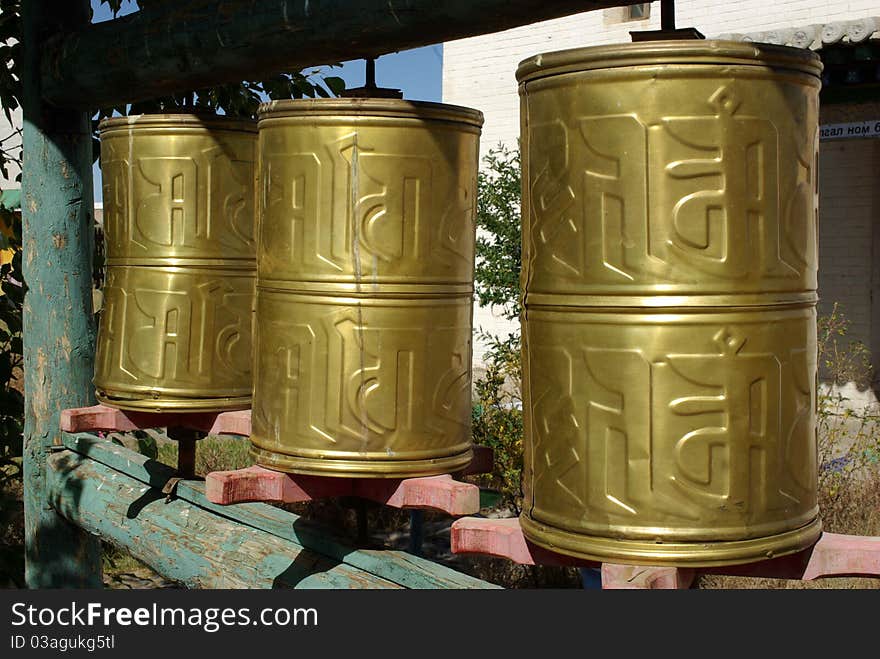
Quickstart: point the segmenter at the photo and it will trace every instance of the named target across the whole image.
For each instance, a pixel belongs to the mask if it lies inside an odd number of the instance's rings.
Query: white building
[[[825,130],[820,148],[820,313],[827,313],[836,301],[852,323],[849,334],[869,346],[874,355],[880,355],[880,266],[874,266],[874,253],[880,254],[880,0],[740,0],[732,3],[719,0],[680,0],[676,5],[676,26],[698,28],[706,37],[786,44],[817,49],[825,65],[820,123],[824,126],[850,124],[837,131]],[[442,101],[481,109],[485,115],[480,154],[501,142],[515,148],[519,134],[519,102],[515,71],[520,60],[542,52],[630,41],[630,31],[660,29],[660,1],[590,12],[444,44]],[[501,333],[515,327],[486,309],[475,310],[475,325]],[[475,362],[479,363],[485,348],[475,344]],[[867,125],[867,135],[856,132]]]

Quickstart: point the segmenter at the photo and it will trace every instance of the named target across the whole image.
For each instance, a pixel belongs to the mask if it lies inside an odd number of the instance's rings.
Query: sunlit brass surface
[[[258,464],[285,471],[344,476],[387,477],[419,476],[454,471],[471,461],[470,408],[472,305],[475,229],[474,220],[478,141],[482,117],[477,111],[435,104],[371,99],[274,102],[262,107],[259,126],[259,169],[258,278],[252,452]]]
[[[798,551],[816,540],[821,530],[817,507],[816,400],[817,174],[819,59],[807,50],[707,40],[632,44],[549,53],[526,60],[519,67],[524,183],[523,283],[526,297],[523,329],[526,495],[521,522],[527,538],[544,547],[583,558],[612,562],[690,566],[734,564]]]
[[[105,120],[101,125],[101,141],[106,251],[106,284],[97,345],[95,384],[98,400],[123,409],[191,412],[243,408],[250,406],[255,266],[254,218],[256,122],[190,115],[143,115]]]

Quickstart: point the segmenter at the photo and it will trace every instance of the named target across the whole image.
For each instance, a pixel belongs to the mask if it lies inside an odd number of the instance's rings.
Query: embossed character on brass
[[[382,477],[418,476],[452,471],[467,464],[472,456],[470,429],[472,303],[475,229],[474,218],[478,144],[482,115],[474,110],[430,103],[353,98],[278,102],[261,107],[259,129],[259,184],[258,277],[252,453],[259,464],[280,470],[328,475]]]
[[[587,559],[642,564],[717,565],[751,561],[798,551],[816,540],[821,529],[817,508],[816,421],[817,143],[819,58],[808,51],[764,45],[703,41],[671,41],[591,48],[540,55],[519,65],[524,185],[523,241],[526,504],[520,521],[528,538],[541,546]]]
[[[101,125],[101,138],[107,271],[97,348],[95,383],[99,401],[125,409],[167,411],[209,411],[248,407],[251,397],[252,331],[255,277],[254,207],[256,122],[194,115],[142,115],[105,120]]]

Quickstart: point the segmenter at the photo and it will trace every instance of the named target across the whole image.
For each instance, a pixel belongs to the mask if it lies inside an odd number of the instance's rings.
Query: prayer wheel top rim
[[[395,99],[363,98],[332,98],[330,99],[304,99],[273,101],[259,105],[258,113],[260,122],[281,118],[294,117],[301,118],[323,116],[327,115],[372,118],[380,117],[425,120],[446,121],[467,124],[478,128],[482,127],[484,120],[483,113],[475,109],[459,106],[432,102]]]
[[[673,65],[730,65],[764,67],[782,71],[787,70],[819,77],[823,67],[819,56],[810,50],[792,47],[761,43],[714,40],[672,40],[668,41],[629,43],[570,49],[539,54],[521,61],[516,71],[517,81],[524,83],[555,75],[602,69],[642,66]]]
[[[230,117],[207,112],[205,113],[170,113],[144,114],[107,118],[103,119],[98,126],[101,135],[118,130],[131,130],[157,128],[171,128],[193,129],[203,128],[213,130],[240,131],[250,133],[257,133],[257,124],[255,120],[238,117]]]

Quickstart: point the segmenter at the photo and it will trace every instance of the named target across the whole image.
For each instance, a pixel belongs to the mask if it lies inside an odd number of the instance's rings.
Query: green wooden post
[[[24,66],[22,70],[23,94],[23,272],[28,289],[24,304],[24,368],[25,388],[24,479],[26,582],[31,587],[101,587],[100,546],[98,540],[69,523],[48,506],[46,486],[46,457],[52,446],[60,445],[59,410],[94,403],[92,383],[95,334],[91,287],[93,240],[92,214],[91,137],[89,115],[83,111],[52,108],[41,100],[40,54],[47,37],[89,22],[89,3],[85,0],[32,0],[22,3]]]

